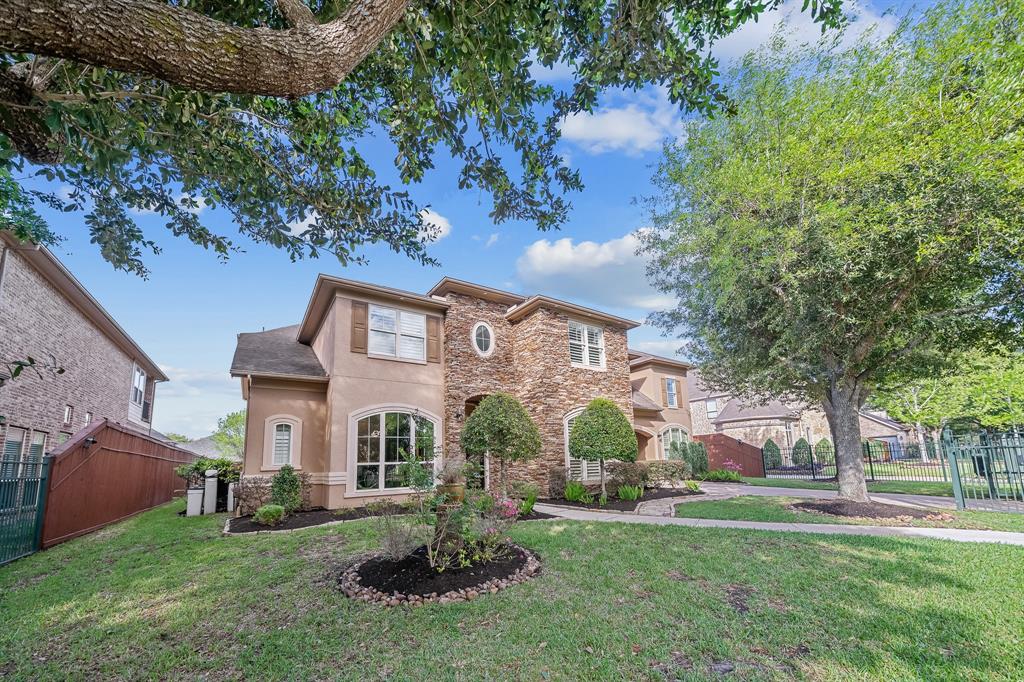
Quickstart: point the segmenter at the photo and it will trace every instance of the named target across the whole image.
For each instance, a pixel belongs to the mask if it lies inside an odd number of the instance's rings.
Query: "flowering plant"
[[[731,459],[727,459],[721,464],[722,468],[731,471],[738,473],[742,472],[742,466]]]

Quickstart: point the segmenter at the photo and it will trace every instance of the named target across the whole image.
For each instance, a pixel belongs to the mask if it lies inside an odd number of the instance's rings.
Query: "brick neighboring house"
[[[156,383],[168,379],[145,353],[48,249],[18,242],[9,232],[0,231],[0,359],[9,361],[33,356],[38,362],[53,357],[65,373],[39,378],[29,369],[0,389],[0,434],[4,442],[3,457],[8,460],[20,457],[37,459],[95,420],[106,418],[143,432],[150,432]]]
[[[690,411],[694,435],[721,433],[761,449],[769,438],[782,448],[791,448],[798,439],[805,438],[812,446],[822,439],[831,440],[830,429],[824,412],[818,408],[772,401],[765,405],[747,405],[727,392],[707,388],[701,380],[699,371],[695,367],[687,375]],[[860,414],[861,433],[864,439],[882,441],[901,448],[913,441],[911,427],[895,421],[880,413],[862,410]]]
[[[535,460],[510,467],[511,480],[532,480],[545,491],[563,475],[590,481],[597,479],[599,467],[569,458],[565,441],[572,421],[593,397],[609,397],[633,421],[642,459],[662,459],[670,442],[689,440],[691,430],[685,379],[689,364],[628,350],[627,333],[637,322],[542,295],[528,297],[446,277],[424,295],[320,274],[300,325],[239,335],[231,373],[241,380],[242,396],[248,402],[244,475],[270,475],[287,462],[312,475],[314,503],[330,508],[358,505],[379,497],[408,494],[395,477],[400,451],[417,443],[418,456],[439,465],[444,458],[463,458],[458,439],[465,420],[485,396],[502,390],[520,399],[540,430],[543,450]],[[485,462],[485,485],[490,485],[490,467]]]

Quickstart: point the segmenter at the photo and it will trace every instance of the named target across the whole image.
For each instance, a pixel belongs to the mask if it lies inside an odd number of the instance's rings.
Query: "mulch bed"
[[[461,601],[470,601],[486,593],[494,593],[524,581],[538,574],[540,570],[540,560],[531,552],[516,545],[505,545],[506,554],[495,561],[464,568],[450,568],[440,573],[429,566],[425,547],[421,547],[405,558],[397,561],[381,556],[372,557],[345,570],[338,579],[339,586],[348,597],[389,606],[407,605],[415,606],[433,602],[444,604]]]
[[[879,519],[928,519],[939,520],[952,518],[947,514],[934,510],[929,510],[903,506],[872,502],[858,502],[835,499],[792,503],[791,508],[802,511],[807,511],[836,516],[856,518]]]
[[[522,521],[541,520],[558,518],[556,515],[548,514],[534,510],[530,514],[524,515],[520,515],[517,520]]]
[[[254,523],[251,516],[240,517],[231,519],[228,526],[227,532],[234,534],[260,532],[271,532],[306,528],[341,521],[355,520],[375,516],[364,507],[355,507],[350,509],[336,510],[328,510],[321,508],[305,511],[295,512],[285,517],[281,523],[275,526],[267,526]]]
[[[639,504],[652,500],[697,495],[703,495],[703,492],[692,492],[687,489],[658,488],[645,491],[643,496],[638,500],[622,500],[610,497],[606,504],[602,506],[597,499],[600,495],[595,495],[593,503],[574,502],[558,498],[545,500],[542,502],[554,505],[596,510],[634,511]]]

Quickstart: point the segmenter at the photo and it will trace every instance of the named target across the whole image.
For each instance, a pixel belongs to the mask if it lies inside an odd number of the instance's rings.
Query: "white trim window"
[[[13,427],[9,427],[6,432],[2,454],[0,454],[0,459],[2,459],[2,466],[0,466],[0,479],[12,479],[17,476],[27,433],[25,429]]]
[[[271,464],[277,467],[283,466],[291,463],[292,457],[294,429],[292,424],[285,422],[280,422],[274,425]]]
[[[264,425],[264,441],[262,470],[267,471],[277,470],[285,465],[289,465],[296,469],[301,469],[302,421],[294,416],[286,414],[278,414],[267,418]]]
[[[474,326],[471,333],[471,342],[476,353],[482,357],[488,357],[494,352],[494,333],[492,328],[487,322],[479,321]]]
[[[679,381],[674,378],[666,378],[666,387],[667,407],[672,408],[677,408],[678,406]]]
[[[435,421],[420,415],[414,416],[411,412],[396,410],[382,410],[363,415],[356,421],[355,466],[355,488],[356,492],[377,491],[387,491],[405,488],[400,475],[400,467],[408,454],[415,453],[416,459],[429,469],[434,470],[435,450]]]
[[[707,399],[705,401],[706,415],[709,420],[715,419],[719,413],[719,407],[717,399]]]
[[[684,444],[690,442],[690,437],[686,429],[680,426],[670,426],[662,430],[660,438],[661,442],[661,453],[663,459],[668,459],[672,445],[677,443]]]
[[[65,405],[64,411],[63,424],[70,425],[72,422],[74,412],[74,408],[70,405]]]
[[[571,456],[569,452],[569,438],[575,420],[582,412],[584,408],[579,408],[567,414],[564,419],[564,439],[566,470],[568,479],[578,481],[589,481],[600,480],[600,462],[578,459]]]
[[[605,352],[603,334],[603,328],[569,319],[568,326],[568,334],[570,361],[573,366],[601,369],[605,368]]]
[[[147,375],[139,366],[134,366],[131,395],[131,402],[142,407],[144,400]]]
[[[371,355],[421,361],[426,360],[426,315],[377,305],[369,304],[369,320],[368,353]]]
[[[85,417],[84,424],[87,425],[91,424],[93,420],[93,413],[88,411],[85,413]]]

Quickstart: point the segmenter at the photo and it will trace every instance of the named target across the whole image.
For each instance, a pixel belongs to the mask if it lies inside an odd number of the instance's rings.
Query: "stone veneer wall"
[[[632,408],[626,329],[604,326],[607,370],[601,371],[571,367],[568,350],[568,316],[543,308],[513,325],[508,323],[504,316],[509,306],[459,294],[448,294],[450,307],[445,318],[445,451],[447,457],[460,456],[459,435],[465,420],[464,412],[466,400],[500,391],[510,393],[522,402],[542,434],[542,451],[536,459],[509,468],[510,480],[529,480],[540,486],[543,494],[547,494],[552,473],[564,471],[564,415],[576,407],[583,407],[594,397],[606,397],[616,402],[631,420]],[[486,321],[494,330],[494,352],[487,358],[479,357],[471,343],[470,334],[477,321]],[[496,483],[497,469],[496,464],[492,468],[492,481]]]

